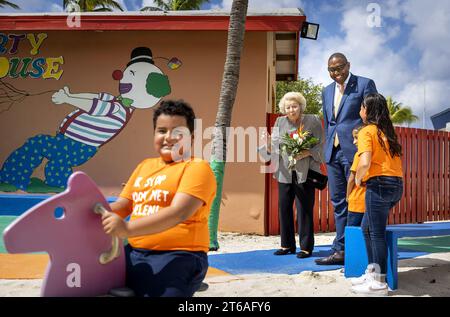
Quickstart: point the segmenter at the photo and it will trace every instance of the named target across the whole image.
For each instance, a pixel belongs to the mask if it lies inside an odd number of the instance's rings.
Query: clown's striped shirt
[[[60,126],[60,133],[72,139],[91,146],[99,147],[112,139],[125,127],[131,117],[132,109],[126,108],[112,95],[105,93],[100,93],[98,98],[93,99],[92,107],[88,112],[78,109],[70,113],[63,121]]]

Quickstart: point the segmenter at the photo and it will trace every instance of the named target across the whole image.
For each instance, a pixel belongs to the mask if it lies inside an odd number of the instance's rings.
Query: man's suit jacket
[[[352,162],[357,149],[353,142],[352,130],[363,123],[359,114],[362,101],[366,95],[377,92],[375,84],[373,80],[351,74],[339,107],[336,118],[334,112],[334,100],[336,83],[334,82],[323,89],[322,94],[322,99],[324,122],[326,139],[325,146],[325,162],[330,163],[334,143],[335,133],[337,132],[341,149],[349,162]]]

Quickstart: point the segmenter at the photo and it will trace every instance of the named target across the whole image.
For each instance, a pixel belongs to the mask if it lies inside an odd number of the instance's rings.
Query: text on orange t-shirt
[[[209,248],[209,240],[208,219],[211,205],[216,193],[216,184],[215,177],[207,161],[197,159],[167,164],[160,158],[146,159],[138,165],[119,196],[132,201],[132,207],[130,221],[145,217],[150,217],[159,212],[164,212],[164,208],[169,206],[176,193],[183,193],[191,195],[203,201],[203,205],[187,220],[165,231],[154,234],[129,238],[128,241],[133,248],[167,251],[175,250],[196,251],[208,252]],[[120,215],[124,218],[128,215]]]

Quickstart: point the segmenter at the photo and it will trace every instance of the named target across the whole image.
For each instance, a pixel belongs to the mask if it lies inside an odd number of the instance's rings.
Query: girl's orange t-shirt
[[[366,187],[359,187],[355,185],[349,195],[348,202],[348,211],[360,213],[364,213],[365,211],[365,197]],[[359,153],[356,153],[354,159],[353,163],[350,170],[356,173],[356,169],[359,163],[360,158],[359,157]]]
[[[365,182],[372,177],[379,176],[384,176],[403,177],[402,165],[401,158],[398,156],[391,157],[389,150],[389,145],[385,136],[381,131],[387,152],[384,151],[379,142],[377,133],[378,129],[376,125],[371,124],[363,128],[358,134],[358,151],[359,155],[365,152],[371,152],[371,164],[369,169],[362,181]]]

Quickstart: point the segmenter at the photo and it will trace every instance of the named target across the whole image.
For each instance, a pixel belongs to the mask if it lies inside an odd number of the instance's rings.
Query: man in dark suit
[[[323,89],[322,96],[323,113],[326,138],[324,153],[329,180],[328,187],[334,211],[336,230],[336,236],[332,248],[333,253],[327,257],[315,260],[318,265],[332,265],[344,263],[344,232],[347,221],[348,206],[346,200],[346,189],[351,165],[357,149],[353,142],[352,130],[363,123],[359,115],[361,103],[366,95],[377,92],[374,80],[350,74],[350,64],[343,53],[335,53],[328,59],[328,71],[334,82]]]

